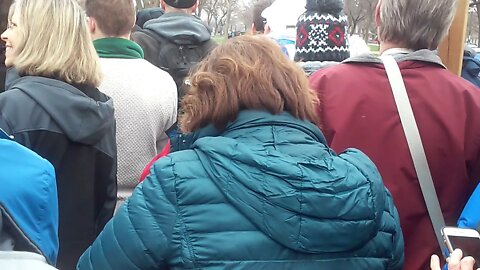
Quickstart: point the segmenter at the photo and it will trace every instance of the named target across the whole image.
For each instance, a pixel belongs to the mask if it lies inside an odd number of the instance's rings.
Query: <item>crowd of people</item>
[[[305,1],[258,0],[254,7],[251,33],[218,44],[212,40],[210,28],[195,14],[198,0],[160,0],[160,7],[136,13],[135,0],[6,0],[12,2],[8,12],[0,12],[1,38],[5,45],[0,76],[0,269],[101,269],[291,269],[440,270],[446,262],[438,257],[443,255],[420,185],[418,176],[383,61],[390,56],[398,65],[413,110],[443,218],[447,225],[480,230],[480,124],[480,92],[476,86],[447,70],[435,50],[446,35],[455,14],[456,0],[379,0],[375,14],[381,57],[371,54],[366,44],[349,35],[343,0]],[[474,270],[476,261],[458,249],[448,254],[448,270]]]

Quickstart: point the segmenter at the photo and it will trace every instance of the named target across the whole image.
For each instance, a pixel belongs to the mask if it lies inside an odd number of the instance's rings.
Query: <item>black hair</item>
[[[136,21],[136,25],[137,25],[141,28],[143,28],[144,24],[149,20],[158,18],[164,14],[164,10],[159,7],[154,7],[156,8],[149,8],[138,11]]]
[[[342,13],[344,7],[344,3],[343,0],[307,0],[305,8],[309,11],[314,11],[320,13],[326,13],[334,15],[338,15]]]
[[[263,33],[265,29],[266,19],[261,15],[264,10],[271,5],[274,1],[275,0],[260,0],[254,5],[253,10],[253,24],[257,32],[261,32]]]

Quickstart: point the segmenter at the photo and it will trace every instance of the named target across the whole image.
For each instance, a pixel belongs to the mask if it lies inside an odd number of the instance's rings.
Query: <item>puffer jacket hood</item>
[[[194,146],[206,171],[232,205],[252,222],[257,228],[280,244],[290,249],[305,253],[321,253],[346,252],[362,246],[377,234],[386,199],[383,185],[378,174],[365,155],[356,150],[349,150],[340,156],[342,160],[325,158],[325,155],[335,155],[321,146],[318,150],[318,159],[312,159],[306,162],[305,157],[289,155],[279,149],[268,150],[260,146],[228,138],[230,132],[239,132],[243,129],[248,129],[248,134],[256,134],[253,129],[268,126],[287,126],[303,132],[312,143],[312,147],[318,147],[318,142],[325,144],[325,138],[314,125],[300,120],[295,120],[287,113],[275,116],[260,112],[242,112],[237,120],[227,128],[221,137],[212,138],[206,137],[195,141]],[[357,173],[344,174],[348,170],[361,172]]]
[[[23,92],[38,103],[55,121],[70,140],[87,145],[94,145],[104,138],[105,133],[109,132],[114,120],[113,100],[109,98],[104,102],[96,101],[90,98],[84,93],[75,87],[62,81],[43,77],[31,76],[24,76],[13,80],[8,76],[9,86],[7,89],[12,90],[17,89]]]
[[[144,25],[144,29],[148,29],[165,38],[177,44],[196,44],[208,41],[211,37],[211,31],[198,17],[182,13],[175,13],[167,13],[159,17],[159,18],[147,21]]]
[[[59,246],[58,237],[58,215],[57,190],[54,169],[50,163],[30,150],[11,140],[4,132],[0,130],[0,183],[1,187],[0,198],[0,235],[5,231],[14,241],[15,250],[31,252],[43,255],[49,264],[54,265],[56,261]]]

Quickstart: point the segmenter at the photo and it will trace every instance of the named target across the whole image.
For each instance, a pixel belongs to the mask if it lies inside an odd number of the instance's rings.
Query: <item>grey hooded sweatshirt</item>
[[[196,16],[178,12],[167,13],[155,19],[146,22],[142,30],[132,33],[132,39],[141,46],[144,51],[145,59],[159,68],[163,68],[166,62],[171,64],[180,61],[177,59],[168,59],[176,54],[161,55],[160,51],[165,40],[178,45],[185,45],[190,48],[194,48],[197,51],[199,60],[206,56],[212,49],[216,47],[216,43],[211,38],[211,31],[208,26],[204,24],[202,20]],[[175,74],[169,72],[176,81]]]
[[[60,247],[57,266],[61,269],[74,269],[79,256],[93,241],[113,214],[116,201],[116,157],[115,124],[113,103],[111,99],[93,87],[85,85],[71,85],[55,79],[33,76],[27,76],[11,79],[7,74],[7,91],[0,95],[0,128],[12,135],[16,141],[31,149],[54,165],[57,180],[59,211],[59,237]]]

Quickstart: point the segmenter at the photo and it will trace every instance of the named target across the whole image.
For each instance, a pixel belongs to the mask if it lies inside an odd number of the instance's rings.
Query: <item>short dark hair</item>
[[[320,1],[316,0],[307,0],[305,8],[309,11],[313,11],[317,12],[321,14],[331,14],[337,16],[341,14],[343,10],[344,6],[344,1],[342,0],[324,0]]]
[[[268,7],[271,6],[274,1],[275,0],[260,0],[254,5],[253,10],[253,24],[257,32],[264,32],[265,28],[266,19],[261,15],[264,10]]]
[[[116,37],[129,34],[134,26],[136,14],[134,4],[132,0],[85,0],[85,8],[87,16],[94,18],[102,32],[106,35]]]
[[[162,8],[158,7],[154,7],[152,8],[148,8],[141,10],[137,12],[136,25],[137,25],[141,28],[143,28],[144,24],[149,20],[158,18],[164,14],[164,12]]]
[[[218,130],[223,130],[229,122],[234,121],[241,110],[264,110],[276,115],[285,112],[290,113],[293,117],[319,124],[316,108],[318,101],[316,94],[310,89],[307,77],[302,69],[284,55],[279,46],[269,38],[262,35],[246,35],[230,39],[216,48],[204,59],[197,66],[189,77],[191,86],[182,102],[183,113],[180,118],[180,125],[183,132],[192,132],[213,123]]]

